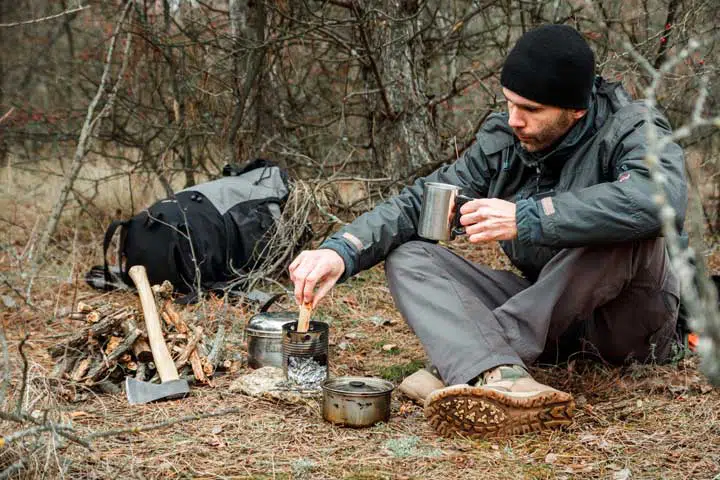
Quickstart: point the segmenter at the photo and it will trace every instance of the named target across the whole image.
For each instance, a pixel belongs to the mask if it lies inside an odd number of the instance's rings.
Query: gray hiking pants
[[[579,352],[612,363],[621,363],[629,360],[662,362],[668,360],[677,341],[676,326],[679,304],[679,281],[670,268],[663,238],[614,245],[563,249],[544,267],[535,284],[508,271],[499,271],[475,264],[441,246],[421,241],[408,242],[395,249],[386,260],[386,275],[395,304],[422,343],[430,360],[448,385],[467,383],[485,371],[501,364],[529,364],[537,360],[557,362]]]

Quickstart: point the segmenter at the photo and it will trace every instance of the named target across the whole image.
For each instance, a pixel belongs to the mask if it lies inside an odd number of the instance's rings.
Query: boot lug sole
[[[558,391],[543,392],[530,397],[513,397],[491,389],[466,386],[457,386],[436,391],[429,396],[425,404],[424,413],[430,424],[438,433],[444,436],[458,435],[474,439],[482,439],[508,436],[560,428],[572,424],[575,406],[573,398],[570,394]]]

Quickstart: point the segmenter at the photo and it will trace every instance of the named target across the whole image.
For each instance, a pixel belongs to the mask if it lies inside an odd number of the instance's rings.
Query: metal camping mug
[[[465,228],[460,225],[460,210],[461,206],[474,199],[460,194],[461,188],[454,185],[435,182],[425,182],[423,190],[423,198],[418,228],[418,235],[426,239],[442,241],[453,240],[456,236],[465,234]]]

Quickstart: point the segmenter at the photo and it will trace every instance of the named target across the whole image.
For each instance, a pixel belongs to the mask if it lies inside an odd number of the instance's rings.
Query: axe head
[[[187,380],[181,379],[169,381],[158,384],[136,380],[135,378],[130,377],[126,377],[125,388],[128,400],[130,404],[142,404],[160,400],[167,400],[185,397],[190,391]]]

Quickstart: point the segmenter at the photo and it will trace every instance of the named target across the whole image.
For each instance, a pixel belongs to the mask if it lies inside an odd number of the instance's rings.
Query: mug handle
[[[466,232],[465,227],[460,224],[460,216],[461,218],[460,210],[462,206],[470,201],[475,199],[461,194],[457,194],[455,201],[455,208],[454,215],[451,232],[451,240],[455,239],[458,236],[464,235]]]

